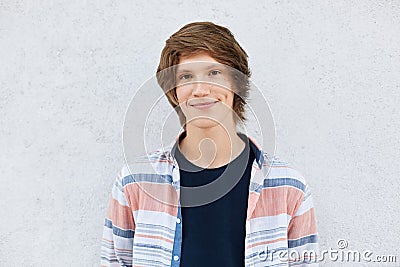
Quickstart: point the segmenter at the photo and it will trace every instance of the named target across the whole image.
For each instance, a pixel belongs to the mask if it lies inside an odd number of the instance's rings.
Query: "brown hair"
[[[185,126],[185,117],[178,104],[176,95],[175,76],[175,68],[169,68],[179,63],[180,57],[194,54],[199,51],[206,51],[213,58],[220,63],[233,68],[232,74],[236,87],[233,103],[233,109],[237,115],[233,117],[237,123],[237,117],[242,121],[246,120],[244,113],[244,108],[249,91],[249,79],[251,75],[248,65],[248,56],[235,39],[229,29],[211,22],[193,22],[184,26],[175,33],[167,40],[161,54],[159,65],[157,69],[157,81],[164,91],[167,97],[169,102],[178,114],[181,125]]]

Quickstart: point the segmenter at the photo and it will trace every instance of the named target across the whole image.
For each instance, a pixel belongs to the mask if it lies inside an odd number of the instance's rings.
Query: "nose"
[[[196,82],[193,84],[193,88],[192,92],[193,96],[202,97],[207,95],[210,94],[210,85],[207,84],[203,82]]]

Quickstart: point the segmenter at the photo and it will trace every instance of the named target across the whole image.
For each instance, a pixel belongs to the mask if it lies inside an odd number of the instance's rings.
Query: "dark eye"
[[[178,79],[182,80],[186,80],[191,78],[191,75],[189,74],[184,74],[178,77],[180,78]]]
[[[214,76],[220,74],[221,72],[217,70],[212,70],[210,73],[210,75]]]

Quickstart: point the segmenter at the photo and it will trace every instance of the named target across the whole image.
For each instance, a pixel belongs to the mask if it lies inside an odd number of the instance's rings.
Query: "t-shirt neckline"
[[[178,142],[178,144],[175,151],[175,156],[181,169],[185,170],[189,169],[195,171],[215,171],[225,169],[231,164],[235,164],[237,162],[247,154],[249,158],[249,153],[251,153],[250,148],[250,141],[247,136],[243,134],[238,132],[238,136],[245,142],[245,146],[243,150],[239,153],[240,154],[228,163],[218,167],[212,168],[204,168],[197,165],[188,160],[179,149],[179,142],[186,136],[182,136],[182,137]]]

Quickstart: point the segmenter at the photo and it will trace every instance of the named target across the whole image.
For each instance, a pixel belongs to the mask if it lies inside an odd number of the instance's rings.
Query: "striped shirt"
[[[179,266],[182,241],[182,228],[183,224],[179,199],[180,193],[180,180],[179,167],[173,155],[177,145],[178,136],[173,144],[165,148],[154,151],[145,156],[139,157],[129,164],[125,164],[117,176],[111,192],[109,206],[104,224],[101,251],[101,266]],[[310,188],[302,175],[287,163],[266,152],[249,136],[251,148],[256,156],[252,165],[245,228],[245,254],[244,266],[318,266],[318,248],[315,215]]]

